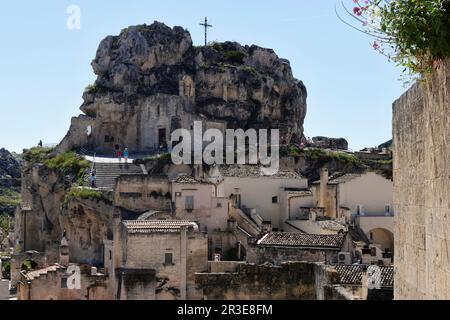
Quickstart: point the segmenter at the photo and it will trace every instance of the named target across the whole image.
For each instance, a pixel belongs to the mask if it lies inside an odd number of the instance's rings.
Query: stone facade
[[[145,211],[150,209],[155,210],[170,211],[171,205],[171,194],[169,180],[165,177],[158,177],[146,175],[127,175],[118,177],[114,192],[114,205],[133,211]]]
[[[393,104],[393,136],[394,152],[393,156],[394,184],[394,203],[396,215],[394,223],[395,233],[395,278],[394,299],[450,299],[450,179],[450,142],[448,138],[450,131],[450,61],[446,60],[435,72],[430,82],[414,85]]]
[[[203,295],[206,300],[312,300],[335,299],[348,299],[351,297],[343,290],[336,290],[334,284],[338,282],[338,276],[336,271],[329,269],[323,265],[319,264],[304,262],[287,262],[279,266],[275,266],[248,264],[236,264],[234,272],[196,273],[196,282],[203,291]]]
[[[69,278],[71,274],[68,268],[56,264],[45,268],[21,274],[21,280],[18,285],[18,289],[17,300],[109,300],[113,299],[113,291],[108,281],[108,277],[99,273],[92,273],[90,266],[76,266],[80,268],[79,286],[71,287],[69,283],[72,280]]]
[[[194,281],[194,273],[207,271],[208,251],[208,246],[206,234],[200,233],[196,224],[192,222],[177,220],[151,220],[137,221],[125,221],[120,223],[115,245],[116,265],[119,269],[117,273],[121,274],[121,269],[128,270],[147,270],[151,269],[155,270],[154,285],[148,284],[148,290],[144,290],[142,298],[154,297],[156,299],[201,299],[201,294],[196,287]],[[129,291],[130,286],[123,284],[120,287]],[[119,282],[125,281],[127,277],[120,277]],[[121,290],[117,296],[123,297]],[[143,283],[137,283],[138,287]]]

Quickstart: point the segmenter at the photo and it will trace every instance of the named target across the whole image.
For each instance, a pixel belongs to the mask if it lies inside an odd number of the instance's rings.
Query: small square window
[[[272,199],[272,203],[278,203],[278,196],[273,196]]]
[[[165,253],[165,256],[164,265],[173,265],[173,254],[171,253]]]
[[[185,209],[189,211],[192,211],[194,208],[194,196],[186,196],[185,199]]]
[[[222,208],[222,203],[218,202],[216,206],[218,208]]]
[[[67,277],[62,277],[61,280],[61,288],[67,289],[68,288],[67,285]]]

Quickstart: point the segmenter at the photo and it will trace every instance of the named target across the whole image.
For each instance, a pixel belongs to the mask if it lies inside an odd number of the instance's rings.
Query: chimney
[[[65,231],[64,230],[63,236],[61,240],[59,249],[60,253],[59,260],[59,264],[67,267],[69,264],[69,249],[68,242],[65,235],[66,235]]]
[[[320,169],[320,183],[319,198],[319,202],[318,206],[321,207],[325,208],[326,207],[326,203],[328,184],[328,179],[329,181],[328,172],[328,168],[324,167]]]

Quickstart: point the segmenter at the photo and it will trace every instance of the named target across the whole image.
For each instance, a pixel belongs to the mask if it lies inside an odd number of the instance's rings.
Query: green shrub
[[[75,186],[71,188],[69,192],[66,196],[63,204],[67,204],[71,199],[86,199],[97,200],[101,200],[103,199],[103,195],[101,191],[99,191],[84,187],[77,187]]]
[[[214,42],[212,45],[213,48],[218,51],[223,51],[223,47],[221,43],[217,42]]]
[[[45,160],[44,163],[50,168],[55,169],[59,171],[70,173],[76,175],[78,179],[82,177],[86,169],[90,167],[90,162],[84,159],[82,159],[74,152],[64,152],[66,153],[61,153],[52,158]]]
[[[20,204],[21,198],[21,194],[18,192],[8,188],[1,188],[0,191],[0,205],[3,206],[16,206]]]
[[[391,164],[393,163],[393,159],[387,159],[385,160],[376,160],[375,162],[379,164]]]
[[[0,214],[0,228],[7,234],[9,233],[10,229],[10,227],[14,225],[14,218],[6,214]]]
[[[252,76],[256,76],[257,74],[257,72],[255,68],[247,65],[244,65],[242,68],[242,70],[246,72],[251,74]]]
[[[405,68],[404,72],[408,70],[411,75],[418,74],[427,74],[432,71],[435,62],[450,56],[450,0],[369,0],[365,1],[359,0],[353,0],[354,6],[352,15],[364,26],[363,31],[374,38],[373,48]]]
[[[98,92],[99,88],[96,84],[92,84],[88,85],[85,89],[86,92],[92,94]]]
[[[32,163],[41,163],[46,159],[47,159],[52,152],[53,152],[54,148],[40,147],[33,147],[29,149],[25,149],[24,148],[23,157],[27,162]]]
[[[243,64],[245,55],[242,53],[243,52],[231,50],[233,51],[228,51],[224,53],[224,56],[226,60],[230,63],[235,64]]]
[[[291,146],[290,151],[290,155],[293,157],[297,157],[301,155],[301,151],[299,147],[295,146]]]
[[[2,272],[3,278],[8,279],[10,279],[10,275],[11,265],[10,261],[5,261],[7,262],[2,263],[2,267],[0,271]]]
[[[353,154],[345,153],[347,152],[333,151],[328,151],[327,154],[329,157],[338,161],[350,164],[352,164],[356,165],[360,163],[360,161],[358,157]]]

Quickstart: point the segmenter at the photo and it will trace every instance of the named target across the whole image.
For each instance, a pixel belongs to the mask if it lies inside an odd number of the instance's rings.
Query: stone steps
[[[135,175],[144,174],[144,173],[140,166],[130,163],[103,163],[95,162],[96,178],[96,186],[99,188],[113,189],[115,185],[116,180],[119,176],[126,175]]]

